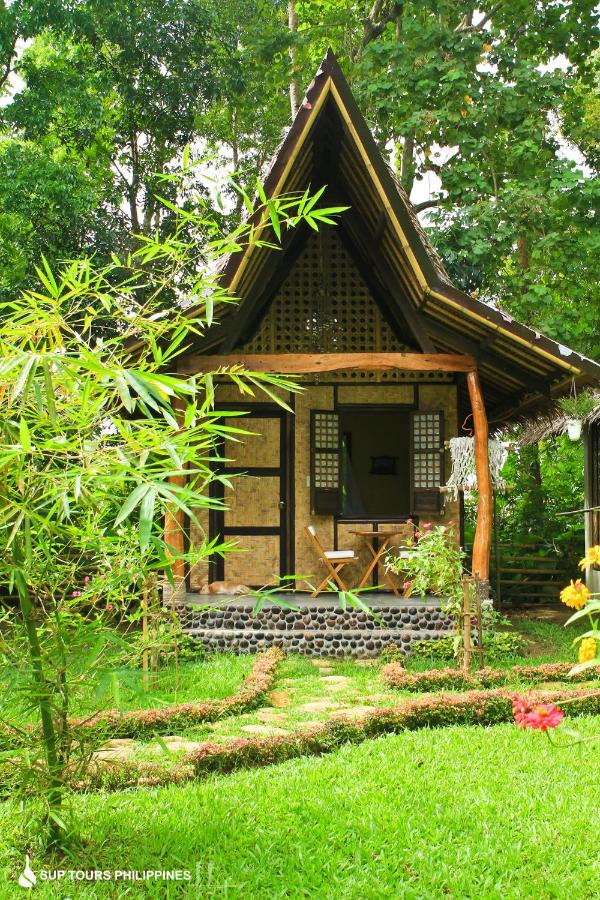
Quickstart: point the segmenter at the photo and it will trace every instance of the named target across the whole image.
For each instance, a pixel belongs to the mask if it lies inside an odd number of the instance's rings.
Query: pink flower
[[[554,704],[540,704],[533,707],[528,699],[517,694],[513,695],[513,713],[516,724],[521,728],[525,729],[527,728],[538,729],[545,733],[549,728],[554,728],[560,725],[564,718],[564,712]]]
[[[432,525],[430,522],[427,522],[422,525],[423,530],[427,530],[431,529]]]
[[[86,575],[84,578],[84,583],[86,586],[89,582],[90,580],[90,577]]]
[[[114,605],[112,603],[108,603],[106,607],[107,611],[111,611],[114,609]]]
[[[76,590],[72,592],[72,597],[77,597],[81,596],[82,592],[80,591]]]
[[[421,532],[419,531],[415,531],[415,535],[414,533],[415,538],[419,538],[421,536]]]

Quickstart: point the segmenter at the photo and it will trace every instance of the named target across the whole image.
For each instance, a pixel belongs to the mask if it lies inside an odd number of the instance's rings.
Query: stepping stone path
[[[332,714],[332,718],[337,719],[349,718],[352,719],[358,719],[373,713],[377,711],[377,707],[371,706],[356,706],[340,710]]]
[[[175,736],[163,736],[162,740],[169,750],[173,753],[181,752],[182,751],[187,753],[197,749],[200,746],[201,742],[188,740],[182,737],[174,735]],[[150,745],[149,750],[154,753],[165,753],[160,744],[157,742]]]
[[[96,759],[105,761],[122,760],[129,758],[132,755],[135,743],[133,739],[112,739],[103,744],[100,749],[93,754]]]
[[[267,697],[272,707],[279,708],[289,706],[291,702],[288,692],[275,690],[267,693]]]
[[[297,729],[302,730],[310,730],[316,727],[323,726],[323,720],[307,720],[296,724]]]
[[[289,731],[279,728],[273,726],[256,724],[249,724],[241,727],[241,730],[251,735],[264,736],[272,736],[289,734]]]
[[[334,692],[342,690],[346,688],[350,685],[350,678],[345,676],[327,675],[328,676],[323,676],[321,680],[325,683],[324,686],[326,691],[330,692]]]
[[[335,710],[341,710],[343,707],[338,703],[331,700],[324,699],[306,703],[298,707],[298,710],[304,712],[321,712]]]
[[[256,717],[265,722],[270,722],[285,721],[288,716],[284,713],[279,713],[270,707],[265,707],[257,710],[255,713]]]
[[[319,671],[320,675],[330,675],[334,670],[330,660],[326,659],[311,659],[310,661]]]

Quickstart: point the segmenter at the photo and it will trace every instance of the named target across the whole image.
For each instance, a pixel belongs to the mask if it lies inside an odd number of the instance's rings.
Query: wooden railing
[[[499,544],[497,559],[492,549],[490,584],[495,600],[501,604],[517,605],[523,603],[559,602],[560,590],[573,578],[579,577],[577,567],[578,552],[573,548],[568,547],[559,553],[554,546],[546,544]]]

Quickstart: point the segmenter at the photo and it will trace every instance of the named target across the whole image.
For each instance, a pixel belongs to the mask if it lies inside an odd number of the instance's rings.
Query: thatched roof
[[[518,443],[522,445],[528,445],[565,433],[567,429],[567,415],[558,407],[552,411],[524,421],[519,431]],[[591,390],[587,392],[592,394],[597,402],[594,409],[582,419],[584,428],[600,421],[600,390]]]

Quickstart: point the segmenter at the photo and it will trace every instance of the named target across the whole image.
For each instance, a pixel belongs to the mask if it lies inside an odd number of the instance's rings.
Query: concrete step
[[[373,631],[362,628],[330,629],[294,629],[287,631],[247,627],[240,629],[205,627],[197,627],[186,630],[190,636],[200,641],[208,649],[214,651],[231,651],[239,653],[257,652],[278,644],[285,652],[294,652],[312,656],[361,656],[378,656],[386,645],[394,642],[404,653],[409,654],[412,642],[416,640],[430,640],[448,636],[448,630],[437,628],[425,629],[413,628],[397,629],[379,628]]]

